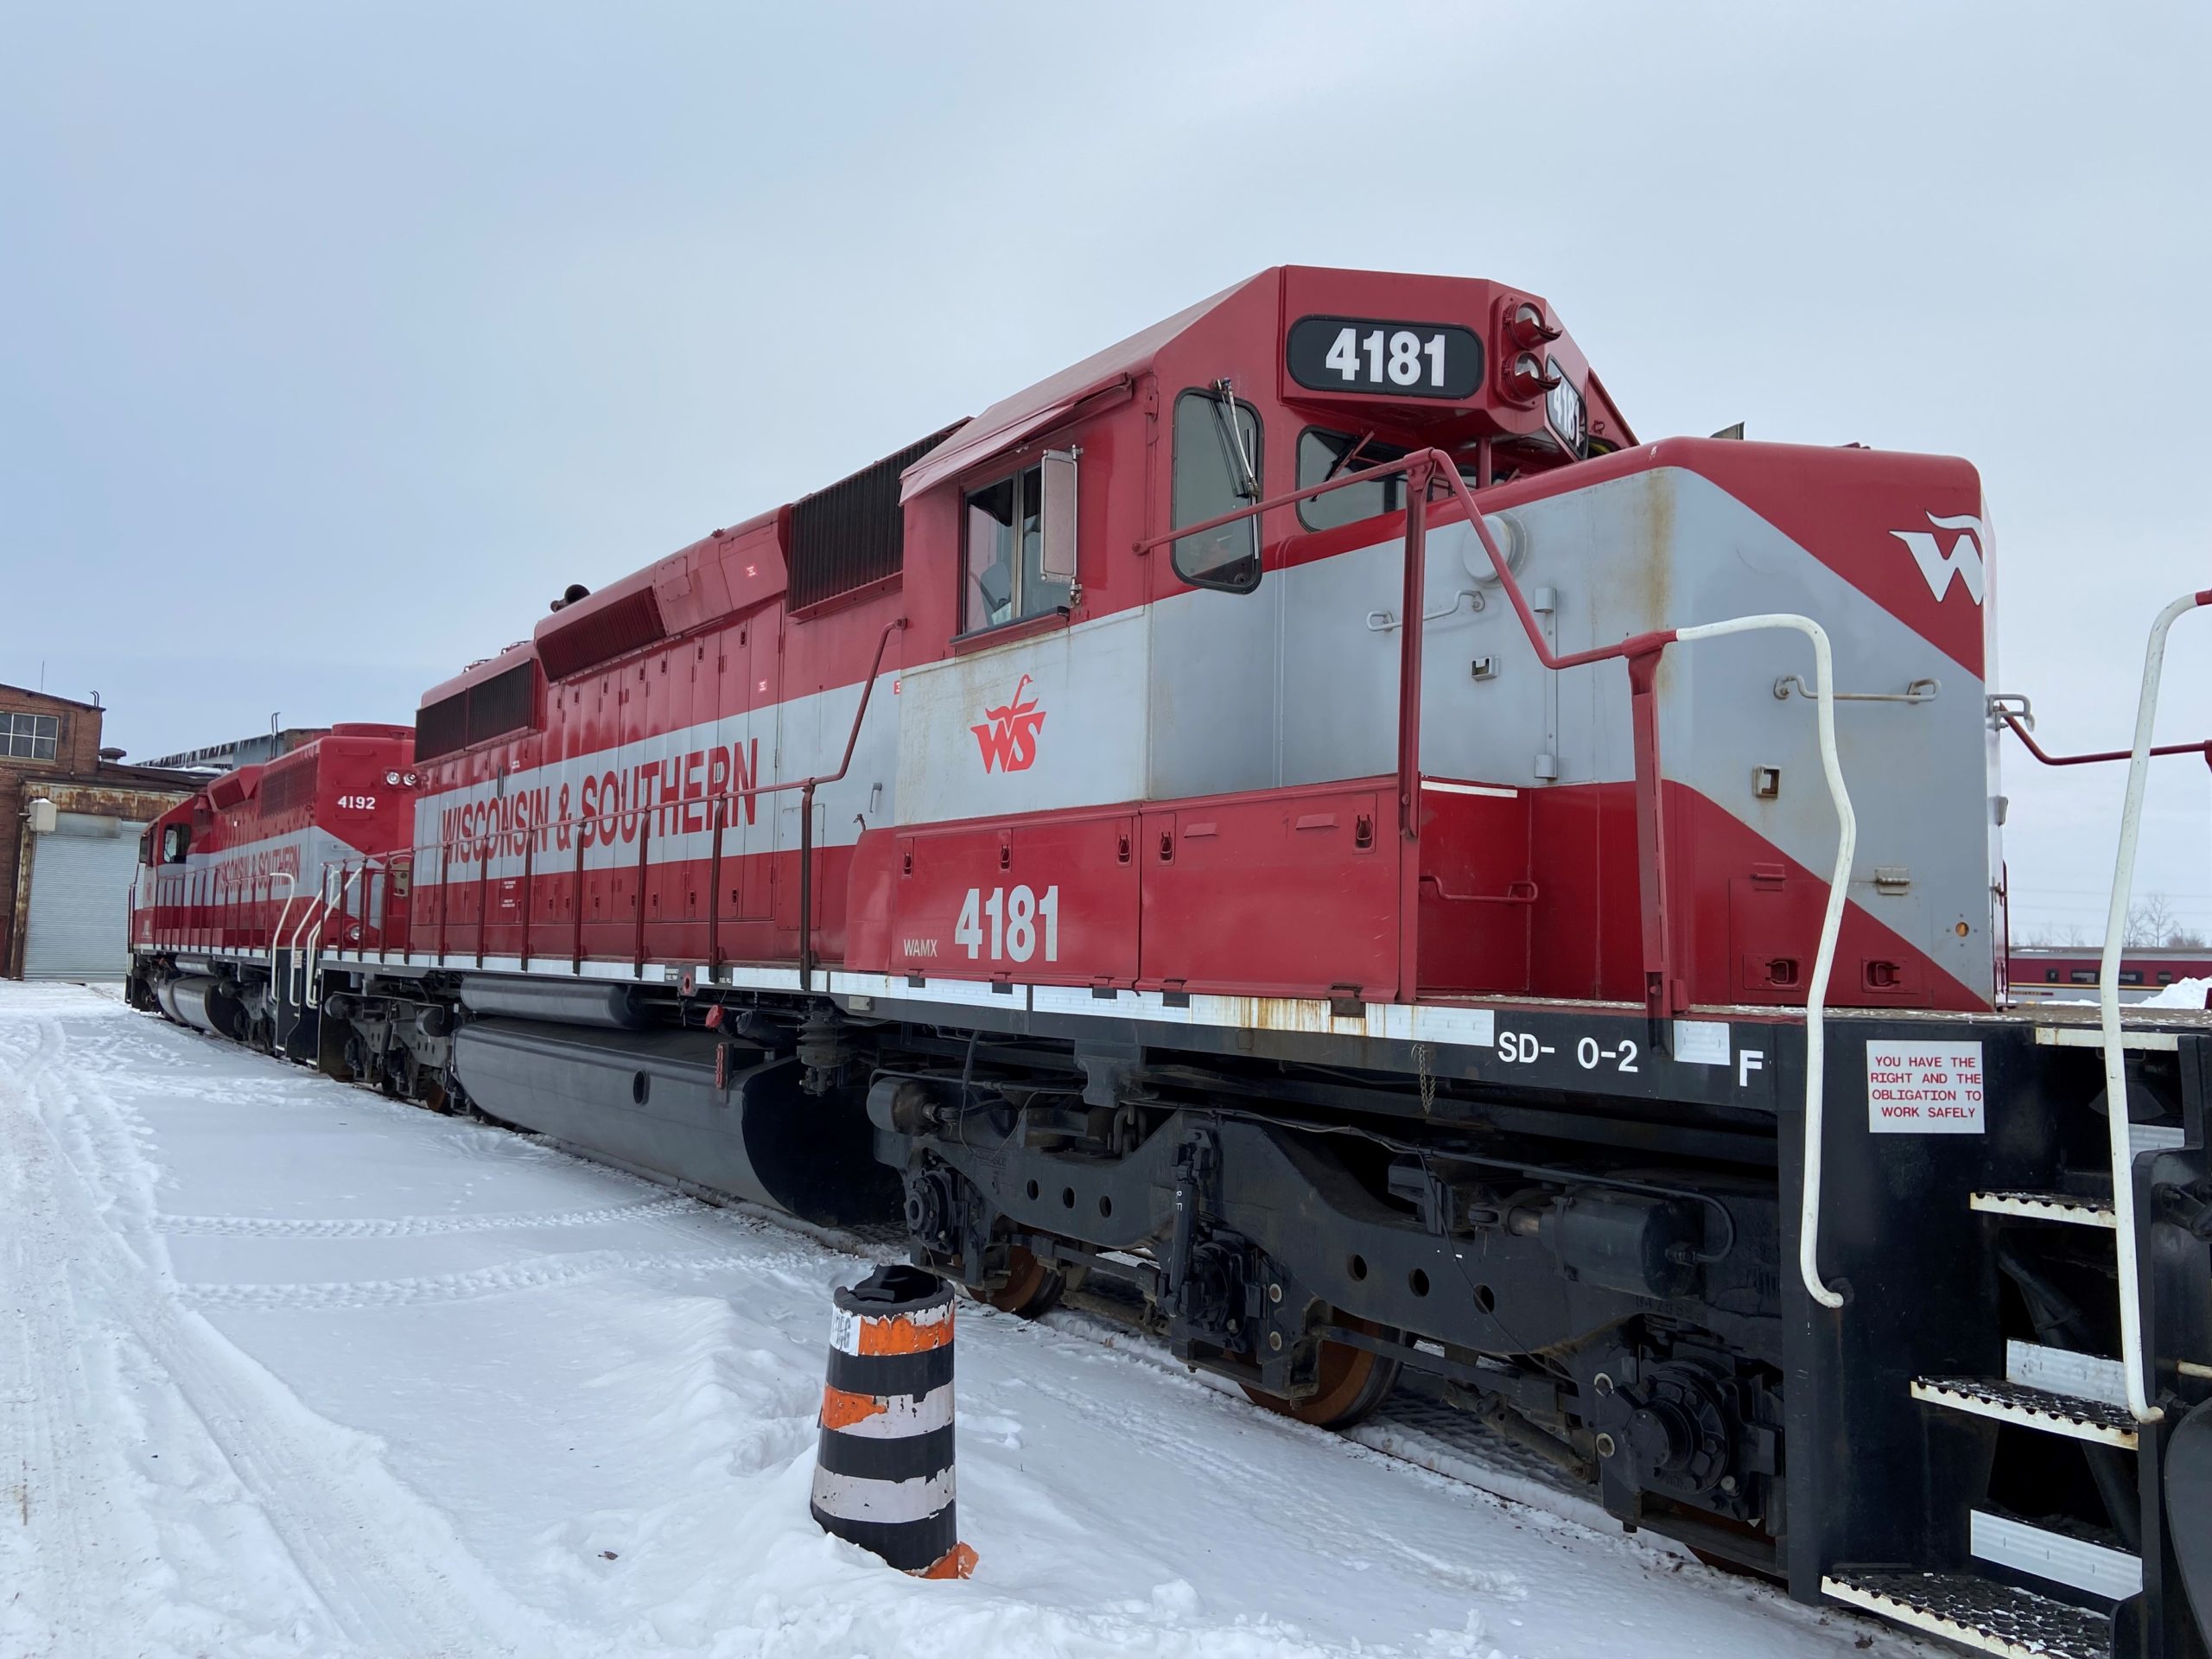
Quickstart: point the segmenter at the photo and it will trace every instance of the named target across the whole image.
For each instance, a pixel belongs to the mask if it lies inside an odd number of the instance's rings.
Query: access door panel
[[[1387,1001],[1395,995],[1399,900],[1399,836],[1381,814],[1386,798],[1370,789],[1278,791],[1147,812],[1139,857],[1142,884],[1141,982],[1145,988],[1320,998],[1352,995]]]
[[[1135,866],[1136,818],[1128,813],[1006,825],[976,825],[900,836],[891,957],[893,972],[1029,983],[1131,987],[1138,972],[1139,888]]]

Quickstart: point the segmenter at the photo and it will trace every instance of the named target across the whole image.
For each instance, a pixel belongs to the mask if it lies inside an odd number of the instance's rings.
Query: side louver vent
[[[903,516],[899,500],[899,474],[943,442],[961,423],[947,428],[793,504],[787,605],[798,611],[899,574],[903,562]]]
[[[556,627],[547,629],[537,639],[539,656],[550,679],[565,679],[611,659],[661,641],[667,637],[657,595],[649,586],[601,607],[589,609]]]
[[[463,691],[419,709],[416,718],[414,752],[416,761],[426,761],[457,751],[467,745],[467,692]]]
[[[527,661],[462,691],[417,709],[414,759],[420,763],[533,727],[536,721],[537,663]]]
[[[303,808],[312,803],[316,793],[319,769],[317,754],[311,753],[272,765],[264,773],[259,791],[258,811],[264,819]]]

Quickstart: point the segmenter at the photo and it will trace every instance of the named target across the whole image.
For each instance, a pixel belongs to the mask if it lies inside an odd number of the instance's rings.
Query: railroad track
[[[1346,1432],[1312,1429],[1313,1433],[1342,1440],[1502,1500],[1530,1507],[1600,1531],[1618,1531],[1619,1523],[1571,1476],[1536,1452],[1507,1440],[1446,1400],[1440,1384],[1419,1376],[1403,1377],[1375,1414]],[[1102,1278],[1080,1289],[1071,1289],[1041,1322],[1058,1332],[1136,1351],[1152,1363],[1194,1377],[1239,1402],[1245,1398],[1233,1382],[1188,1367],[1173,1357],[1147,1319],[1145,1305],[1135,1287]],[[734,1205],[703,1189],[691,1194],[714,1207],[739,1209],[829,1246],[875,1261],[906,1261],[908,1234],[898,1224],[824,1228],[747,1205]],[[599,1162],[580,1148],[551,1142],[572,1154]],[[977,1306],[971,1313],[1018,1319]]]

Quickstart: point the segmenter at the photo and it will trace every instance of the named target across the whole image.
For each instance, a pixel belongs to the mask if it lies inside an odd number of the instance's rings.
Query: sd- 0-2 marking
[[[1774,1056],[1764,1043],[1743,1047],[1716,1021],[1700,1025],[1707,1040],[1701,1046],[1682,1043],[1679,1053],[1649,1039],[1649,1022],[1634,1015],[1593,1028],[1589,1016],[1565,1016],[1530,1012],[1500,1016],[1491,1066],[1478,1065],[1468,1072],[1518,1084],[1586,1090],[1599,1086],[1616,1093],[1755,1107],[1770,1107],[1775,1096]],[[1779,1039],[1777,1028],[1749,1027],[1743,1034],[1770,1031]]]
[[[1575,1062],[1586,1071],[1603,1068],[1625,1074],[1637,1074],[1640,1047],[1636,1040],[1624,1037],[1610,1045],[1601,1043],[1597,1038],[1585,1035],[1574,1044]],[[1558,1052],[1557,1046],[1542,1043],[1534,1033],[1503,1030],[1497,1033],[1497,1046],[1500,1058],[1510,1064],[1529,1065]]]

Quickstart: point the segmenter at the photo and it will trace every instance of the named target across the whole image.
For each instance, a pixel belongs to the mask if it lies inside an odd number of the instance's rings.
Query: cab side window
[[[1071,583],[1047,577],[1043,571],[1045,514],[1043,468],[1035,466],[965,495],[962,624],[963,632],[972,632],[1052,612],[1071,603]]]
[[[1172,494],[1173,526],[1202,522],[1262,499],[1262,423],[1256,410],[1229,395],[1224,388],[1185,391],[1175,401]],[[1191,584],[1244,593],[1257,588],[1261,575],[1259,525],[1256,518],[1237,520],[1173,543],[1173,566],[1178,575]]]
[[[1298,488],[1312,487],[1342,475],[1402,460],[1407,452],[1402,446],[1376,441],[1373,437],[1308,427],[1300,433],[1297,448]],[[1404,505],[1404,474],[1393,474],[1375,480],[1349,484],[1299,503],[1300,521],[1309,530],[1324,530],[1401,510]]]
[[[1297,448],[1297,487],[1302,489],[1402,461],[1408,453],[1406,446],[1377,439],[1373,433],[1352,434],[1310,426],[1300,432]],[[1302,524],[1308,530],[1325,530],[1404,509],[1406,474],[1394,472],[1375,480],[1350,483],[1300,502],[1298,510]],[[1473,464],[1462,461],[1457,468],[1470,490],[1483,488],[1483,480]]]

